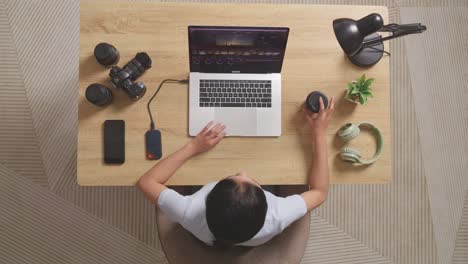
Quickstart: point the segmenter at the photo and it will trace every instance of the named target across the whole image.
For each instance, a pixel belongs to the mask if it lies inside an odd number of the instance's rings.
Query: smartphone
[[[104,162],[107,164],[123,164],[125,160],[125,122],[122,120],[106,120],[104,123]]]

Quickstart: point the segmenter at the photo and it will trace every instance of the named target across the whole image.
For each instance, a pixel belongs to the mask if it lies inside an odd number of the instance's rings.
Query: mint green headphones
[[[359,123],[355,124],[349,123],[341,127],[339,131],[338,130],[338,135],[342,140],[346,142],[351,140],[357,137],[360,133],[360,126],[364,126],[370,128],[374,133],[377,139],[377,148],[374,156],[372,159],[368,160],[363,159],[359,151],[355,149],[351,148],[343,148],[340,152],[340,156],[342,160],[353,163],[364,164],[371,164],[378,160],[380,156],[383,146],[383,138],[378,128],[373,125],[369,123]]]

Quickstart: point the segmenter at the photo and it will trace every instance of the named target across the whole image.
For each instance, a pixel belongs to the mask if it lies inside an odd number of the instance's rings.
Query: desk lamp
[[[425,32],[426,27],[420,23],[410,24],[401,24],[403,25],[393,24],[383,25],[383,19],[379,14],[373,13],[357,21],[347,18],[341,18],[333,21],[333,28],[337,39],[341,47],[352,63],[361,67],[367,67],[376,64],[382,57],[383,53],[387,53],[384,49],[383,41],[399,37],[410,34]],[[393,35],[383,37],[375,32],[391,32]]]

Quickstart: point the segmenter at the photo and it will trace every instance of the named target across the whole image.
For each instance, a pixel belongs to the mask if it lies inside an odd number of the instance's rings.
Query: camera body
[[[152,61],[151,60],[147,53],[141,52],[143,53],[139,53],[122,68],[114,65],[111,69],[109,73],[110,79],[112,84],[117,88],[121,89],[126,92],[131,100],[138,100],[145,94],[146,90],[146,86],[141,82],[135,82],[147,69],[151,68]]]

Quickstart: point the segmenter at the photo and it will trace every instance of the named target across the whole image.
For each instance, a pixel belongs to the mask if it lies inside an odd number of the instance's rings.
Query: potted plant
[[[371,87],[370,87],[374,80],[373,78],[366,79],[366,77],[364,73],[362,76],[355,81],[348,83],[347,91],[345,97],[346,100],[353,102],[357,104],[365,105],[368,101],[369,98],[373,98]]]

